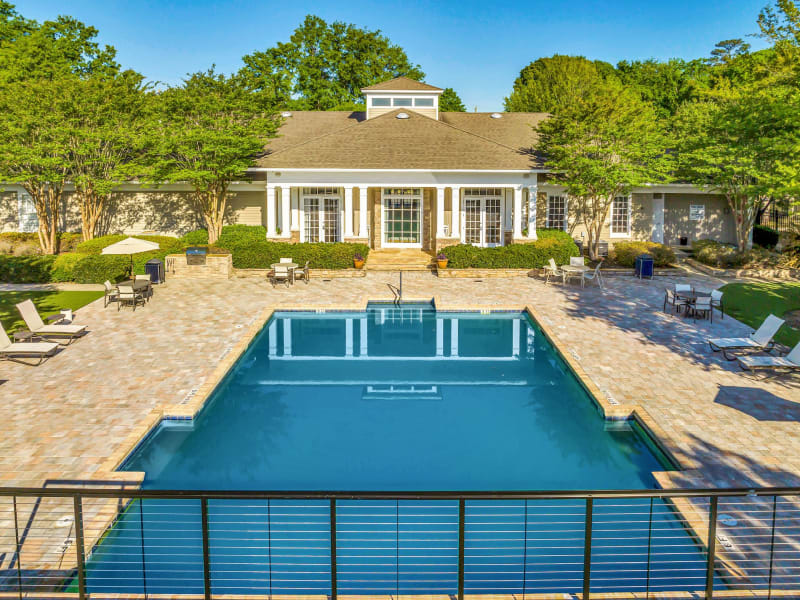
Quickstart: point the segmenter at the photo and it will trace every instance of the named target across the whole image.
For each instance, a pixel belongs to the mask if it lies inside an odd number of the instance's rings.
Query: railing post
[[[710,499],[709,524],[708,529],[707,552],[707,562],[706,577],[705,596],[706,600],[711,600],[713,597],[713,592],[715,565],[716,528],[718,508],[718,497],[713,495]]]
[[[16,551],[17,573],[18,591],[20,600],[22,600],[23,594],[22,586],[21,563],[21,546],[20,542],[18,518],[17,507],[17,500],[16,496],[12,496],[12,500],[14,516],[15,539]]]
[[[650,499],[648,529],[647,556],[646,581],[646,594],[649,598],[651,571],[651,561],[652,539],[652,523],[654,499],[651,497]]]
[[[140,539],[141,559],[143,583],[143,590],[146,597],[147,595],[147,580],[146,569],[147,567],[146,560],[144,534],[143,504],[144,500],[140,498],[137,501],[139,505],[140,527]]]
[[[769,562],[768,581],[768,600],[771,598],[773,571],[774,553],[775,531],[776,518],[777,500],[777,496],[773,496],[772,519]]]
[[[593,497],[586,497],[585,516],[584,551],[583,578],[583,587],[582,600],[589,600],[590,596],[591,572],[592,531],[593,507]]]
[[[201,500],[201,513],[203,564],[204,584],[204,592],[205,600],[211,600],[211,579],[209,553],[209,540],[208,517],[208,499],[204,496]]]
[[[338,596],[337,587],[338,589],[337,574],[337,546],[336,511],[336,500],[332,498],[330,501],[330,558],[331,580],[331,600],[336,600]]]
[[[458,579],[457,600],[464,600],[464,595],[465,549],[465,499],[459,499],[459,521],[458,544]]]
[[[81,498],[78,494],[73,497],[74,503],[74,514],[75,534],[76,554],[78,578],[78,583],[79,599],[85,600],[86,596],[86,583],[85,562],[84,543],[82,505]]]

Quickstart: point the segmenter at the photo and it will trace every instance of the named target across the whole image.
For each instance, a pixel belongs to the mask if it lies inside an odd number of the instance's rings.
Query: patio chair
[[[675,293],[687,292],[691,292],[692,290],[692,286],[688,284],[675,284],[674,289]]]
[[[276,266],[273,270],[271,275],[270,280],[274,288],[278,283],[283,282],[288,288],[291,282],[291,275],[290,271],[288,267]]]
[[[301,268],[299,267],[294,270],[293,276],[295,280],[299,279],[303,279],[307,285],[310,277],[309,262],[311,261],[306,261],[304,266]]]
[[[711,293],[711,302],[712,308],[717,308],[721,314],[721,318],[724,319],[723,294],[724,293],[718,290],[712,290]]]
[[[137,282],[143,281],[147,282],[147,287],[143,293],[146,300],[149,301],[153,294],[153,290],[151,280],[151,276],[148,272],[147,274],[136,274],[134,277],[134,281]]]
[[[550,258],[548,264],[544,267],[545,271],[545,283],[548,284],[551,277],[555,277],[564,279],[564,273],[556,264],[553,258]]]
[[[584,272],[582,275],[582,286],[583,288],[586,281],[596,281],[599,287],[603,290],[603,282],[600,270],[603,262],[602,258],[601,261],[597,264],[592,272]]]
[[[742,369],[754,371],[759,369],[774,370],[800,371],[800,342],[798,342],[790,352],[784,356],[779,357],[771,356],[751,356],[737,357],[739,364]]]
[[[570,265],[573,266],[585,266],[585,261],[583,257],[581,256],[577,256],[579,257],[570,257]]]
[[[61,324],[55,324],[45,325],[32,301],[28,299],[16,305],[28,329],[39,337],[43,338],[47,340],[52,340],[67,345],[79,337],[86,333],[87,325]],[[62,341],[66,340],[65,344]]]
[[[134,312],[137,305],[140,304],[144,307],[145,301],[145,297],[143,292],[139,291],[135,291],[134,287],[129,285],[118,286],[119,295],[118,306],[118,312],[123,305],[131,305]]]
[[[713,310],[710,297],[698,297],[695,301],[693,305],[690,306],[693,318],[695,320],[698,314],[702,314],[704,319],[707,315],[710,319],[711,323],[713,323]]]
[[[774,315],[770,314],[758,329],[748,337],[744,338],[716,338],[707,340],[713,352],[722,351],[725,358],[730,361],[736,360],[737,356],[729,357],[728,352],[732,351],[751,352],[769,350],[775,343],[771,340],[783,324],[784,320]]]
[[[292,258],[289,258],[281,257],[279,260],[280,263],[292,263],[294,262]]]
[[[118,292],[116,288],[111,284],[109,280],[105,280],[104,285],[105,290],[104,297],[104,309],[112,302],[118,301]]]
[[[47,342],[25,342],[19,343],[11,341],[1,323],[0,326],[0,360],[8,360],[32,366],[36,366],[40,364],[47,358],[55,354],[59,346],[57,343]],[[28,362],[24,359],[38,359],[36,363]]]
[[[680,312],[681,308],[685,308],[688,306],[688,302],[677,298],[674,291],[669,288],[665,288],[665,296],[663,310],[665,313],[667,305],[671,305],[675,311]]]

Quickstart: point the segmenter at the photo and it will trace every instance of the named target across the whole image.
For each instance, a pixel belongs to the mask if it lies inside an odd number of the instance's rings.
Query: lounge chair
[[[104,309],[112,302],[118,301],[118,292],[116,288],[110,283],[107,279],[104,283],[105,292],[104,297]]]
[[[136,291],[134,287],[129,285],[122,285],[117,287],[119,291],[118,310],[119,311],[123,304],[132,306],[134,312],[138,304],[144,305],[146,301],[145,298],[145,292],[141,291]]]
[[[553,258],[549,258],[549,264],[544,267],[545,271],[545,284],[549,283],[550,278],[553,277],[560,278],[564,281],[564,273],[556,264]]]
[[[51,342],[24,342],[20,343],[12,342],[0,323],[0,360],[8,360],[28,365],[35,366],[39,365],[47,358],[55,354],[59,345]],[[24,359],[38,359],[36,363],[28,362]]]
[[[758,369],[779,370],[800,371],[800,342],[798,342],[790,352],[784,356],[779,357],[771,356],[751,356],[737,357],[739,364],[742,369],[754,371]]]
[[[582,275],[582,288],[586,281],[596,281],[599,287],[603,290],[603,282],[600,270],[603,262],[603,258],[598,263],[595,268],[592,272],[584,272]]]
[[[62,344],[67,345],[79,337],[86,333],[87,325],[63,324],[57,324],[45,325],[32,301],[28,299],[16,305],[28,329],[38,337],[48,340],[52,340]],[[66,339],[66,343],[62,342]]]
[[[722,351],[725,358],[730,361],[737,360],[736,356],[730,357],[727,353],[732,351],[751,352],[769,350],[774,344],[772,339],[784,322],[785,321],[772,314],[767,317],[759,328],[747,338],[717,338],[707,340],[713,352]]]

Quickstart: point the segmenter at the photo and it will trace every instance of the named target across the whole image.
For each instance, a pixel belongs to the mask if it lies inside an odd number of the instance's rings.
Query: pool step
[[[365,269],[369,271],[426,271],[433,269],[433,257],[432,253],[418,249],[379,249],[370,251],[366,262]]]

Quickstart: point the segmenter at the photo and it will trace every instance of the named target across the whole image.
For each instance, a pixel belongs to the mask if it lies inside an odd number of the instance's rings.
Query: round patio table
[[[563,265],[558,268],[567,274],[579,274],[581,277],[581,286],[584,287],[585,283],[583,278],[583,274],[591,270],[591,268],[584,265]],[[565,274],[565,283],[567,278]]]

